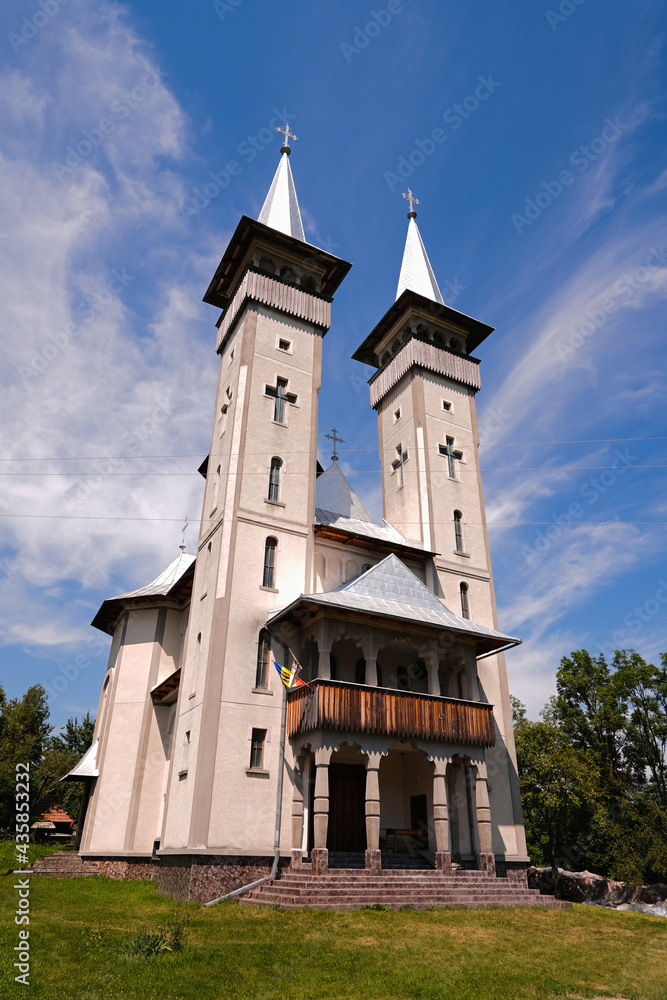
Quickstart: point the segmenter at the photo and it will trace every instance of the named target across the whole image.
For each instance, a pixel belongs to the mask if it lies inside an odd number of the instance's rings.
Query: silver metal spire
[[[275,129],[284,136],[284,143],[281,149],[281,158],[266,199],[259,216],[259,222],[304,242],[305,236],[293,178],[289,162],[290,149],[289,139],[297,140],[296,136],[290,132],[287,122],[284,127]]]
[[[416,221],[417,214],[412,206],[419,203],[409,188],[402,196],[409,201],[410,209],[408,214],[409,223],[405,247],[397,289],[396,300],[407,289],[411,290],[444,305],[442,296],[419,231]]]

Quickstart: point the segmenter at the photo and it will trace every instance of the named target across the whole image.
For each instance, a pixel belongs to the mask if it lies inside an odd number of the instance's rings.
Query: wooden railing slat
[[[482,703],[471,704],[452,699],[386,690],[381,688],[365,688],[317,678],[309,687],[300,687],[289,692],[286,721],[288,736],[321,728],[355,732],[373,733],[406,738],[419,738],[442,742],[472,744],[489,747],[495,744],[495,731],[492,706]]]

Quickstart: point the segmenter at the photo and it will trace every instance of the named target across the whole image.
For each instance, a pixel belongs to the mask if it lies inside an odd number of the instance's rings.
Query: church
[[[332,430],[333,456],[327,469],[318,464],[318,405],[324,337],[330,326],[334,295],[352,265],[306,242],[290,161],[292,135],[286,125],[280,160],[258,220],[242,216],[203,299],[222,311],[217,326],[218,380],[209,453],[200,470],[206,481],[196,556],[182,552],[150,584],[104,601],[92,625],[113,637],[91,749],[66,778],[86,784],[77,845],[84,863],[119,878],[156,878],[161,892],[207,903],[240,889],[243,901],[297,905],[358,905],[364,902],[531,902],[504,652],[520,642],[498,629],[479,463],[475,396],[480,388],[480,361],[473,355],[493,329],[445,304],[417,225],[414,196],[408,191],[408,225],[396,297],[352,357],[376,369],[369,381],[371,408],[377,412],[383,500],[383,521],[373,519],[338,465],[338,430]]]

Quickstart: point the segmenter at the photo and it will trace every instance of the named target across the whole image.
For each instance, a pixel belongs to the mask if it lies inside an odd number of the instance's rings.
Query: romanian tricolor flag
[[[300,686],[308,686],[307,683],[296,676],[301,669],[300,665],[295,658],[291,669],[285,666],[281,666],[274,659],[273,662],[275,667],[279,674],[284,685],[289,689]]]

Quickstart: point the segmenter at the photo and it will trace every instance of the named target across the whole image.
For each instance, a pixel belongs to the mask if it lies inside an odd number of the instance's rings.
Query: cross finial
[[[340,437],[338,435],[337,429],[334,427],[331,434],[326,434],[325,437],[333,442],[333,453],[331,456],[332,461],[336,462],[338,460],[337,447],[336,449],[337,444],[345,443],[343,439]]]
[[[182,541],[179,547],[183,553],[186,548],[185,541],[185,533],[189,525],[188,519],[186,514],[184,524],[182,530]]]
[[[281,153],[285,152],[289,155],[290,151],[289,140],[299,141],[297,136],[290,132],[289,125],[287,121],[283,127],[276,127],[276,130],[284,136],[283,146],[281,148]]]
[[[412,218],[416,217],[416,212],[414,212],[413,205],[416,204],[420,204],[420,202],[414,195],[409,187],[407,193],[402,193],[402,197],[409,201],[409,209],[408,218]]]

